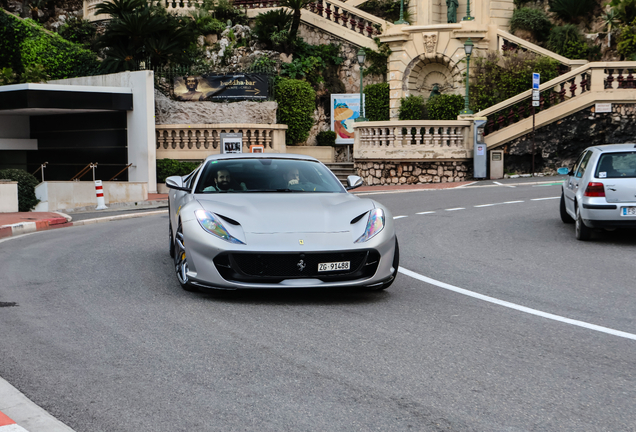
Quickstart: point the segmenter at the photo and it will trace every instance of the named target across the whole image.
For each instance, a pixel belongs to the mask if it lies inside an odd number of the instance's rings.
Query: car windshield
[[[606,153],[601,155],[595,174],[595,178],[636,178],[636,152],[618,152],[616,153]]]
[[[194,193],[252,193],[263,192],[342,193],[346,192],[342,185],[328,169],[319,162],[293,159],[261,158],[246,158],[242,159],[210,160],[204,167],[197,183]]]

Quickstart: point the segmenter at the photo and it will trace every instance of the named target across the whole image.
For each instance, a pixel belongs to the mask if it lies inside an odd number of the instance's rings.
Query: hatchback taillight
[[[604,183],[593,182],[589,182],[585,191],[584,196],[591,197],[605,197]]]

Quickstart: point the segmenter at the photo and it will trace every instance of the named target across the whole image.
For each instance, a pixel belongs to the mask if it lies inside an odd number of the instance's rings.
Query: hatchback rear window
[[[636,178],[636,152],[619,152],[615,153],[610,153],[602,154],[596,169],[595,176],[597,178]]]

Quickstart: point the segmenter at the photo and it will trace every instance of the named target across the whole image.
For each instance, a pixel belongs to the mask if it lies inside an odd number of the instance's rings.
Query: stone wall
[[[583,149],[595,145],[631,142],[636,142],[636,104],[613,104],[611,113],[594,113],[594,106],[582,110],[572,115],[537,130],[535,140],[535,173],[554,173],[558,167],[572,165]],[[532,134],[530,133],[507,143],[501,147],[504,151],[504,168],[506,173],[532,173]]]
[[[365,181],[367,185],[410,184],[456,182],[464,181],[472,178],[472,161],[441,161],[421,162],[417,161],[401,162],[383,162],[379,161],[369,162],[356,161],[354,165],[357,172]]]
[[[243,101],[228,103],[221,103],[205,101],[191,101],[185,102],[172,100],[155,89],[155,124],[213,124],[232,123],[255,124],[276,124],[277,102],[273,101],[256,102],[252,101]]]

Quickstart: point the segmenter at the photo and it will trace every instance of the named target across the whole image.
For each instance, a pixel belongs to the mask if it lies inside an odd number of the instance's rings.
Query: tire
[[[186,291],[193,292],[198,291],[194,286],[189,283],[189,280],[187,275],[188,267],[184,242],[184,238],[180,221],[179,226],[177,230],[173,246],[174,250],[174,254],[175,272],[178,280],[182,288]]]
[[[564,193],[562,192],[560,203],[560,216],[563,223],[570,224],[575,222],[573,218],[568,214],[566,210]]]
[[[392,285],[395,280],[397,276],[399,265],[399,247],[397,238],[396,236],[395,245],[395,250],[394,254],[393,263],[394,272],[392,274],[392,279],[384,284],[377,288],[373,289],[375,291],[380,291],[388,289]]]
[[[576,212],[575,230],[576,240],[586,241],[591,239],[592,229],[586,226],[583,222],[579,208],[577,205]]]

